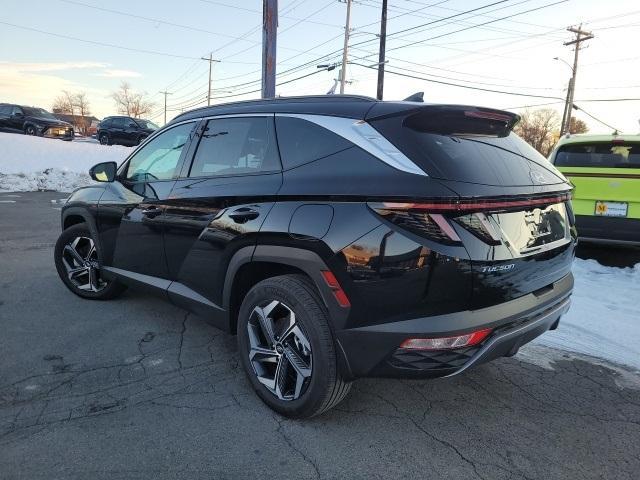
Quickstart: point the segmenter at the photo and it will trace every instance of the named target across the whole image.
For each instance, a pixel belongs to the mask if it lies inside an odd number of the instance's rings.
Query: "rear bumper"
[[[352,378],[371,376],[410,378],[429,378],[456,375],[473,366],[481,364],[496,358],[515,354],[520,347],[550,329],[556,328],[560,318],[569,308],[573,282],[573,274],[569,274],[546,288],[502,304],[477,310],[410,320],[341,331],[337,333],[338,343],[342,350],[348,369],[345,373]],[[461,349],[436,351],[410,350],[398,348],[402,341],[412,337],[442,337],[459,335],[484,328],[493,328],[492,334],[480,345]]]
[[[582,215],[576,215],[576,226],[580,242],[615,244],[619,245],[640,246],[640,219]]]

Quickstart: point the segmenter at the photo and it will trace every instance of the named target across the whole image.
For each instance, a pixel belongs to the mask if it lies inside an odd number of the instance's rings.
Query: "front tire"
[[[313,284],[303,275],[285,275],[267,279],[256,284],[247,294],[241,306],[238,321],[238,337],[239,353],[243,367],[256,393],[270,408],[283,415],[292,418],[307,418],[321,414],[339,403],[349,392],[351,384],[345,381],[338,368],[336,348],[329,324],[328,314]]]
[[[87,225],[83,223],[71,226],[62,232],[55,245],[54,254],[56,269],[63,283],[75,294],[85,299],[104,300],[114,298],[119,295],[125,290],[124,286],[115,280],[108,280],[101,277],[99,258],[96,244]]]
[[[38,135],[37,134],[36,128],[32,125],[28,125],[25,129],[25,135],[34,136]]]

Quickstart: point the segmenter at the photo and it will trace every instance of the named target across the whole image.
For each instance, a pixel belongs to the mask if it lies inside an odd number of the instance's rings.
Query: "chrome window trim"
[[[297,118],[308,121],[324,128],[344,138],[391,167],[398,170],[413,174],[424,176],[429,176],[368,123],[366,121],[357,119],[324,115],[304,114],[276,113],[275,117],[286,117]]]

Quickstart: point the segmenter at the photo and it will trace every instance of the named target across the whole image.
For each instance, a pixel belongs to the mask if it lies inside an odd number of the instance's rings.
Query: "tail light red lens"
[[[489,328],[458,336],[449,337],[427,338],[410,338],[405,340],[401,343],[400,348],[418,350],[446,350],[470,347],[481,343],[493,330]]]
[[[430,209],[414,208],[419,204],[411,203],[392,203],[383,202],[379,203],[369,203],[369,207],[385,219],[415,234],[439,243],[448,244],[460,244],[461,240],[453,227],[447,218],[442,215],[437,208]],[[433,204],[441,206],[445,204]]]
[[[500,199],[474,199],[452,200],[437,202],[404,203],[398,202],[384,202],[369,205],[377,205],[381,208],[388,210],[407,210],[433,212],[449,212],[453,213],[464,212],[496,211],[507,210],[517,208],[537,207],[543,205],[550,205],[565,202],[571,200],[571,192],[550,196],[522,198]]]

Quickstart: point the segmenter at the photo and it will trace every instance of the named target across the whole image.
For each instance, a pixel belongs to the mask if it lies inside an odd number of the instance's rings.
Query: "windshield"
[[[148,120],[138,119],[134,120],[143,128],[149,129],[156,130],[160,127],[159,126],[152,122]]]
[[[607,142],[572,144],[561,146],[555,155],[554,164],[559,167],[565,167],[624,168],[640,168],[640,142],[621,142],[613,141]]]
[[[52,114],[41,108],[27,107],[22,107],[23,111],[24,111],[25,115],[36,117],[45,118],[54,120],[58,119],[52,115]]]

